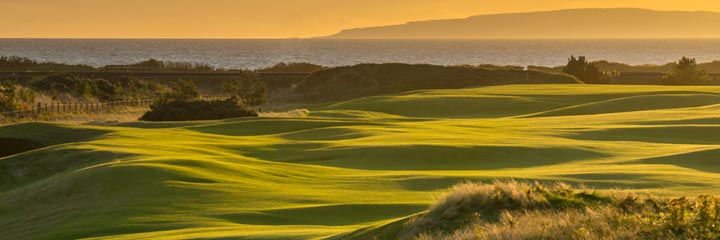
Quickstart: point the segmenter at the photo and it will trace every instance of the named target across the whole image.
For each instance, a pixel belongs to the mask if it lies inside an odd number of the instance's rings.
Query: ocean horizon
[[[0,39],[0,55],[26,57],[34,60],[97,66],[134,63],[149,59],[168,61],[205,63],[219,68],[254,69],[285,62],[305,62],[329,66],[340,66],[364,63],[396,63],[454,65],[468,64],[473,65],[485,64],[527,66],[563,66],[571,55],[587,57],[591,60],[604,60],[634,65],[651,64],[664,64],[675,61],[684,56],[695,58],[700,62],[708,62],[720,59],[720,39],[513,39],[411,40],[407,39],[385,40],[317,39]]]

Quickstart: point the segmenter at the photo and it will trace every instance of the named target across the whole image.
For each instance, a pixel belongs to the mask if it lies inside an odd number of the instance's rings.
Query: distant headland
[[[703,11],[660,11],[632,8],[614,8],[610,9],[574,9],[538,12],[481,15],[462,19],[435,20],[414,22],[398,25],[348,29],[324,38],[337,39],[589,39],[640,38],[644,39],[659,38],[720,38],[720,13]]]

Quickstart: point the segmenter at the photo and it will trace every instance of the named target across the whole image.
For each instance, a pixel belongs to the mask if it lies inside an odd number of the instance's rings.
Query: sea
[[[224,39],[220,40],[200,39],[0,39],[0,55],[26,57],[34,60],[97,66],[129,64],[149,59],[168,61],[205,63],[219,68],[254,69],[270,66],[278,63],[305,62],[329,66],[340,66],[364,63],[423,63],[440,65],[483,64],[526,66],[563,66],[571,55],[584,56],[591,60],[605,60],[635,65],[646,64],[663,64],[675,61],[684,56],[695,58],[701,63],[720,59],[720,39],[645,39],[623,40],[614,39],[592,40],[403,40],[343,40],[321,39],[275,39],[271,40],[249,39]]]

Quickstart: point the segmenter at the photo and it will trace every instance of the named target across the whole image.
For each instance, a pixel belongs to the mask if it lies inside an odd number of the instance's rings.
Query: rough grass
[[[537,183],[531,184],[512,181],[496,181],[491,184],[467,183],[454,186],[449,194],[430,208],[427,213],[407,221],[405,228],[397,230],[399,238],[404,239],[576,239],[717,239],[720,235],[720,199],[707,195],[702,195],[692,199],[684,198],[660,198],[648,195],[640,196],[628,192],[603,194],[588,189],[576,188],[560,183],[550,185]]]
[[[393,236],[408,217],[425,211],[449,187],[462,182],[513,179],[532,182],[562,181],[572,185],[585,184],[604,197],[617,188],[664,197],[714,195],[720,187],[717,132],[720,127],[720,103],[704,97],[696,103],[666,108],[628,107],[627,104],[659,104],[639,101],[607,105],[608,111],[588,114],[571,110],[560,116],[536,116],[540,113],[637,96],[691,96],[685,101],[693,103],[693,96],[718,95],[720,88],[708,87],[598,86],[586,85],[519,85],[468,89],[420,91],[360,99],[311,109],[308,116],[181,122],[90,124],[28,123],[0,127],[0,138],[22,139],[42,144],[42,148],[0,158],[0,237],[11,239],[203,239],[224,238],[247,239],[346,239],[355,236]],[[519,202],[514,209],[530,206],[528,220],[534,211],[573,215],[563,209]],[[585,204],[595,204],[592,199],[572,195],[569,210],[582,212]],[[487,217],[502,219],[502,211],[488,211]],[[466,222],[453,223],[461,230]]]
[[[36,114],[19,117],[4,117],[0,116],[0,124],[7,124],[33,122],[40,121],[62,123],[87,124],[103,124],[125,122],[137,121],[144,113],[148,111],[148,107],[140,107],[129,106],[125,107],[114,107],[110,110],[94,111],[59,112]]]

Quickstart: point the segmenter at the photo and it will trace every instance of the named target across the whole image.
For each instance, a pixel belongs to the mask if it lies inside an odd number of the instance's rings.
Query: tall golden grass
[[[424,214],[410,220],[400,235],[404,239],[453,239],[457,240],[474,239],[716,239],[720,238],[720,198],[705,195],[694,198],[664,198],[647,195],[638,195],[625,191],[620,191],[602,194],[582,187],[575,188],[563,183],[550,184],[530,183],[511,181],[496,181],[491,184],[475,183],[467,183],[456,186]]]

